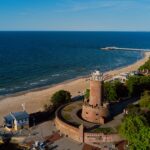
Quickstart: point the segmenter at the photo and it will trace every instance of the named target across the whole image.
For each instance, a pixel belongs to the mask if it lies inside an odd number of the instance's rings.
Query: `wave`
[[[40,82],[44,82],[48,81],[48,79],[41,79]]]
[[[5,88],[0,88],[0,91],[5,91],[7,89]]]
[[[53,77],[57,77],[61,75],[59,74],[55,74],[51,75]]]

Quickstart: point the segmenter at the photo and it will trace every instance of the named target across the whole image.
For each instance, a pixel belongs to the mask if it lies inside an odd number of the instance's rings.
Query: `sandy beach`
[[[0,124],[1,124],[3,120],[3,116],[4,116],[11,112],[18,111],[22,110],[21,104],[24,103],[25,103],[26,111],[30,113],[42,110],[45,103],[46,104],[50,103],[50,98],[52,94],[61,89],[67,90],[70,91],[72,96],[74,96],[79,95],[79,91],[82,95],[83,92],[88,86],[87,78],[81,78],[79,79],[73,80],[66,82],[64,82],[48,88],[35,91],[31,91],[17,95],[17,94],[11,96],[7,96],[1,99],[0,102]],[[136,70],[147,61],[150,56],[150,52],[145,52],[144,54],[144,58],[143,58],[135,63],[128,66],[110,71],[109,71],[104,74],[108,74],[113,76],[125,72],[133,71]]]

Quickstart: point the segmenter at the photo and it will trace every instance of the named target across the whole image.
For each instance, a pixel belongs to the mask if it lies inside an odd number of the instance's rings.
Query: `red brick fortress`
[[[93,72],[91,77],[90,80],[90,94],[89,99],[85,99],[83,104],[82,111],[82,117],[83,119],[88,121],[91,122],[100,124],[104,124],[105,122],[105,117],[106,119],[109,115],[108,105],[107,107],[107,105],[103,103],[103,74],[98,71],[94,71],[96,72]]]
[[[119,142],[123,140],[116,132],[105,133],[102,131],[94,130],[100,128],[100,125],[98,128],[97,124],[104,124],[107,118],[110,116],[109,113],[108,105],[104,104],[103,91],[103,85],[104,83],[103,78],[103,74],[98,71],[97,71],[93,73],[90,79],[90,94],[89,98],[84,100],[84,102],[80,101],[75,101],[61,106],[57,109],[56,114],[55,123],[56,127],[60,133],[61,134],[74,140],[81,143],[86,143],[103,149],[103,148],[111,143],[114,143]],[[69,115],[69,117],[66,117],[65,114]]]

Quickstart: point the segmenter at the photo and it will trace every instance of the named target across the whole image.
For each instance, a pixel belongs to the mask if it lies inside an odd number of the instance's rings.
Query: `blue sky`
[[[150,0],[0,0],[0,30],[57,30],[94,31],[150,31]]]

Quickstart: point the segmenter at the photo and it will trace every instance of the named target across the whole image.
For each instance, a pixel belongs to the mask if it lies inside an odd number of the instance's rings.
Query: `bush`
[[[128,92],[127,88],[124,84],[119,81],[114,81],[114,87],[115,87],[118,98],[120,98],[128,96]]]
[[[135,96],[140,95],[141,91],[140,90],[140,77],[138,76],[132,76],[131,78],[130,76],[126,83],[128,91],[129,91],[129,96]]]
[[[146,63],[145,61],[145,64],[139,67],[139,70],[143,70],[141,71],[146,70],[150,70],[150,57],[149,59]]]
[[[135,115],[137,115],[141,113],[141,111],[139,105],[129,104],[127,107],[128,114]]]
[[[51,100],[51,102],[54,104],[52,105],[57,107],[63,104],[67,103],[71,101],[71,96],[70,92],[63,90],[59,90],[61,91],[58,91],[52,95]]]
[[[118,98],[116,90],[113,84],[114,83],[108,82],[107,81],[104,85],[104,96],[107,102],[108,100],[109,102],[118,100]]]
[[[150,91],[145,91],[143,95],[142,97],[141,95],[141,98],[139,102],[140,106],[149,110],[150,110]]]
[[[128,95],[128,93],[127,89],[125,85],[119,81],[114,81],[112,82],[106,82],[104,85],[104,93],[106,94],[104,94],[106,101],[110,101],[108,102],[114,101],[118,101],[119,99]]]
[[[150,88],[150,76],[132,76],[131,78],[130,76],[126,83],[128,91],[129,91],[129,96],[140,96],[143,91],[145,90],[149,90]]]
[[[135,149],[146,150],[150,149],[150,143],[149,145],[150,139],[150,130],[149,126],[145,117],[140,115],[127,115],[124,119],[119,129],[119,133],[127,140],[128,140],[129,144],[129,148],[134,150]]]

